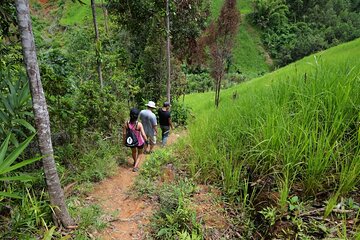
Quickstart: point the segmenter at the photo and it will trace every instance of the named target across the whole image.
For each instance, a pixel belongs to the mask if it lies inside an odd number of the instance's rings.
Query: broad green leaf
[[[7,111],[12,115],[14,115],[14,112],[12,108],[6,98],[3,97],[2,100],[3,103],[6,108]]]
[[[16,119],[12,121],[19,124],[20,124],[29,130],[34,133],[35,132],[36,132],[35,128],[33,126],[23,119]]]
[[[3,174],[7,173],[22,167],[32,163],[41,159],[43,157],[39,157],[35,158],[23,161],[19,163],[12,166],[7,166],[6,168],[2,168],[0,171],[0,175]]]
[[[31,176],[25,175],[20,175],[22,176],[18,176],[4,177],[0,177],[0,181],[24,181],[22,182],[27,181],[31,181],[35,179],[36,178]]]
[[[14,87],[14,86],[11,81],[7,80],[6,82],[7,82],[8,87],[11,94],[15,93],[16,95],[16,91]]]
[[[22,197],[17,194],[15,194],[7,192],[0,192],[0,196],[2,197],[13,198],[18,199],[22,199]]]
[[[0,166],[3,163],[5,156],[8,146],[9,141],[11,134],[7,136],[7,137],[0,147]]]
[[[17,139],[15,134],[11,134],[10,140],[12,144],[14,144],[17,148],[19,145],[19,143]],[[16,129],[12,129],[12,131],[16,132]]]
[[[14,151],[9,154],[0,166],[0,175],[3,170],[4,172],[4,169],[10,166],[18,157],[24,150],[32,140],[35,135],[34,133],[32,136],[31,136],[19,145]]]
[[[26,103],[30,98],[30,95],[27,83],[23,88],[20,94],[19,99],[19,103],[22,105]]]
[[[56,228],[54,225],[53,227],[52,227],[48,230],[46,231],[44,235],[43,240],[51,240],[53,236],[54,232]]]
[[[0,120],[2,120],[4,122],[8,122],[8,118],[6,114],[5,116],[5,112],[4,114],[1,110],[0,113]]]

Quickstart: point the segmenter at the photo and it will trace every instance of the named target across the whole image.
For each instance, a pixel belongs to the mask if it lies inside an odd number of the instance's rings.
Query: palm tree
[[[43,156],[42,160],[51,204],[54,206],[55,214],[55,220],[62,224],[63,226],[68,228],[74,225],[74,222],[70,216],[65,203],[64,193],[63,193],[55,164],[51,139],[49,116],[46,102],[40,76],[39,68],[37,60],[34,38],[32,30],[32,25],[29,10],[29,5],[28,0],[15,0],[19,30],[21,36],[24,60],[25,65],[32,97],[32,103],[38,139],[41,155]]]

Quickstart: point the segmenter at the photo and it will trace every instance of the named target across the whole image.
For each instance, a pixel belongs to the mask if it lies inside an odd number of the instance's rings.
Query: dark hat
[[[167,107],[171,106],[170,102],[164,102],[163,107]]]
[[[137,118],[140,112],[137,108],[132,108],[130,111],[130,117],[132,117]]]

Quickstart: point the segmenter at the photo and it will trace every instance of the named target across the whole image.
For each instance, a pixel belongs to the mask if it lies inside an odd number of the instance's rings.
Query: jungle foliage
[[[267,49],[272,57],[276,60],[278,65],[282,66],[302,58],[310,54],[354,39],[360,37],[360,2],[357,0],[318,0],[314,1],[302,0],[253,0],[253,12],[250,16],[253,22],[263,30],[262,40]]]
[[[101,212],[99,206],[88,204],[80,198],[91,188],[91,184],[113,174],[118,164],[124,162],[126,150],[121,147],[120,130],[128,114],[128,109],[135,106],[141,109],[148,100],[154,100],[160,106],[165,92],[165,2],[161,0],[126,1],[120,0],[96,1],[100,37],[95,45],[89,0],[75,1],[44,1],[30,0],[30,6],[41,77],[49,110],[56,165],[63,186],[69,187],[67,205],[80,228],[71,235],[75,239],[89,239],[86,231],[103,228],[105,224],[100,220]],[[314,88],[323,101],[319,103],[309,97],[320,110],[308,110],[315,113],[321,125],[314,124],[308,127],[315,132],[308,137],[303,134],[306,129],[301,127],[287,131],[275,114],[283,108],[274,109],[268,104],[271,97],[286,102],[284,109],[290,109],[285,119],[295,119],[300,124],[305,115],[294,115],[292,110],[305,111],[309,104],[299,105],[300,100],[307,97],[298,93],[296,86],[281,84],[271,88],[273,92],[251,92],[254,96],[241,100],[242,105],[230,113],[224,115],[225,121],[216,115],[211,121],[203,119],[202,110],[212,109],[207,100],[212,99],[212,95],[204,95],[206,99],[199,98],[191,108],[183,103],[185,94],[196,92],[206,92],[215,88],[210,68],[196,65],[194,54],[199,46],[199,39],[209,25],[209,1],[203,0],[170,1],[172,48],[172,114],[175,125],[184,125],[188,123],[193,110],[197,113],[196,120],[203,121],[198,128],[191,126],[190,135],[194,157],[188,165],[191,174],[213,183],[219,181],[226,197],[237,203],[241,202],[248,207],[247,182],[241,181],[248,168],[236,162],[246,157],[250,166],[255,168],[257,172],[266,174],[273,162],[278,172],[285,170],[276,177],[278,190],[284,192],[280,206],[285,207],[292,188],[294,177],[298,177],[310,194],[331,187],[332,202],[352,191],[353,187],[358,185],[358,163],[351,158],[359,155],[358,146],[347,141],[355,139],[359,116],[350,115],[358,110],[357,92],[347,85],[336,92],[338,86],[334,77],[328,84],[304,83],[309,79],[324,79],[329,75],[319,76],[313,72],[305,77],[299,73],[296,80],[310,97]],[[30,94],[24,67],[14,5],[11,1],[0,1],[0,180],[4,184],[0,184],[0,239],[62,238],[61,232],[57,232],[51,217],[53,209],[50,203],[42,170],[39,162],[37,142],[33,140],[35,131]],[[320,1],[305,1],[255,0],[252,19],[264,31],[263,40],[271,54],[281,66],[312,52],[323,49],[359,36],[359,1],[326,0]],[[194,211],[187,206],[187,199],[192,193],[193,180],[186,182],[178,182],[176,186],[163,186],[161,198],[164,203],[152,229],[154,235],[159,235],[159,229],[168,228],[160,234],[165,240],[168,236],[194,234],[200,238],[201,230]],[[310,148],[309,152],[292,148],[287,152],[283,152],[291,131],[298,131],[298,136],[291,139],[301,147],[304,139],[311,143],[321,132],[331,132],[330,141],[325,137],[316,140],[323,144],[327,149]],[[221,87],[229,87],[246,79],[241,73],[227,73]],[[269,208],[262,211],[269,224],[278,219],[280,210]],[[333,74],[342,78],[342,72],[349,75],[344,81],[352,83],[355,70],[346,65],[343,70]],[[228,107],[239,101],[238,92],[226,92]],[[104,86],[100,86],[96,69],[97,60],[101,62]],[[293,154],[299,162],[291,168],[282,167],[282,163],[295,159],[286,154]],[[223,67],[228,68],[226,60],[231,60],[230,49],[226,49],[226,58],[220,60]],[[236,132],[223,130],[223,122],[229,120]],[[306,154],[314,155],[315,159],[304,165],[302,157]],[[335,102],[344,114],[344,119],[330,107]],[[268,110],[254,112],[252,102]],[[319,178],[330,172],[333,182]],[[262,166],[257,166],[254,160],[269,161]],[[258,76],[266,71],[262,70],[248,76]],[[345,96],[343,101],[335,100],[334,96]],[[165,216],[171,216],[172,224],[167,223]],[[331,115],[335,117],[327,122],[323,118]],[[105,6],[109,11],[109,16],[103,15]],[[152,164],[167,164],[168,159]],[[223,136],[234,141],[230,143],[223,140]],[[323,86],[329,88],[328,92],[320,91]],[[151,171],[152,167],[144,167],[144,171]],[[239,147],[238,142],[246,142],[244,146]],[[248,94],[241,90],[239,96]],[[249,150],[241,155],[246,146]],[[341,156],[344,162],[337,161]]]

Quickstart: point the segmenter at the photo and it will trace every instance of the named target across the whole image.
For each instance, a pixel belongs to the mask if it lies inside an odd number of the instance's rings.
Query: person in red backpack
[[[137,146],[135,146],[131,147],[133,161],[134,159],[133,171],[136,172],[138,171],[140,162],[143,156],[143,150],[144,146],[147,141],[147,137],[144,131],[144,129],[142,123],[137,121],[140,112],[137,108],[132,108],[130,111],[130,120],[125,122],[123,129],[123,142],[125,145],[126,141],[126,135],[127,129],[129,129],[133,131],[136,137],[138,142]]]

